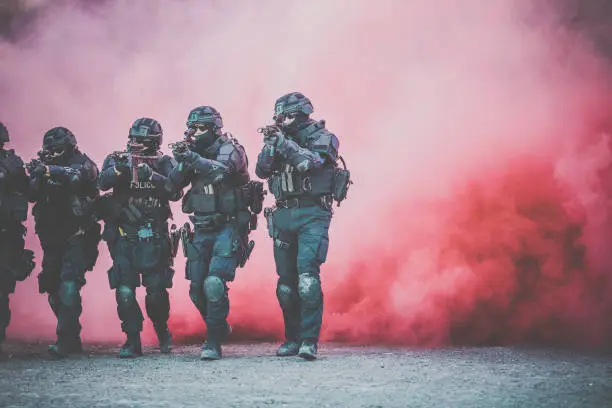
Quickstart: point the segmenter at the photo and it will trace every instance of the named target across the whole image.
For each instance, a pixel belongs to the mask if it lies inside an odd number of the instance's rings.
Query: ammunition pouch
[[[264,189],[264,183],[257,181],[249,181],[247,185],[249,194],[249,207],[253,213],[258,214],[263,210],[263,203],[267,192]]]
[[[350,185],[353,183],[350,177],[350,171],[346,167],[346,165],[342,157],[340,157],[344,168],[335,168],[334,170],[333,197],[339,206],[342,201],[346,198]]]
[[[308,195],[315,197],[332,193],[334,186],[334,168],[328,166],[301,173],[289,165],[285,165],[282,171],[275,171],[268,181],[270,190],[277,200],[281,200]]]
[[[251,204],[252,199],[251,186],[248,184],[238,187],[230,187],[222,185],[210,185],[196,185],[184,195],[182,202],[182,209],[184,213],[189,214],[195,213],[198,214],[210,214],[214,213],[227,214],[234,214],[239,211],[248,209]]]

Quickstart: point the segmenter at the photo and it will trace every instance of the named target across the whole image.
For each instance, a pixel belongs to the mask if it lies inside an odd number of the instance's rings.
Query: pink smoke
[[[326,118],[356,179],[348,201],[337,210],[332,227],[329,260],[322,270],[327,304],[323,339],[353,342],[421,345],[544,342],[600,346],[612,337],[606,318],[612,307],[605,243],[607,239],[607,186],[598,172],[610,164],[610,150],[595,129],[606,117],[608,82],[599,63],[578,40],[556,25],[551,10],[530,10],[524,2],[463,1],[461,7],[450,1],[352,0],[229,2],[137,0],[112,3],[89,12],[70,6],[49,8],[30,36],[18,46],[0,43],[0,117],[9,127],[16,147],[26,158],[35,154],[45,130],[61,124],[74,130],[82,150],[101,164],[105,154],[124,145],[129,124],[140,115],[160,120],[168,143],[181,137],[187,112],[196,105],[211,104],[221,111],[227,129],[245,145],[253,168],[262,141],[254,129],[270,121],[274,99],[287,92],[300,89],[313,100],[316,118]],[[231,321],[238,339],[279,338],[282,332],[280,311],[275,298],[275,269],[262,218],[254,254],[231,288]],[[108,288],[106,271],[110,264],[104,244],[98,265],[84,290],[84,340],[118,342],[122,338],[113,295]],[[33,278],[19,286],[12,301],[14,316],[9,335],[21,339],[53,338],[55,321]],[[172,301],[172,329],[181,338],[201,338],[204,326],[189,299],[182,259],[179,255]],[[565,258],[584,247],[587,256],[578,267]],[[176,224],[185,218],[175,206]]]

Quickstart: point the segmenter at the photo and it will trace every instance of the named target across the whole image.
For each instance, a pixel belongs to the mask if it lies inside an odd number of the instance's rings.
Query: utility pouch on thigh
[[[169,267],[165,269],[166,270],[164,278],[164,283],[166,288],[172,288],[173,284],[173,280],[175,273],[174,269]]]
[[[273,209],[268,207],[264,209],[264,217],[266,218],[268,233],[271,238],[275,238],[275,231],[273,221]]]
[[[257,229],[258,221],[258,215],[255,213],[251,213],[249,219],[248,231],[253,231]]]
[[[192,232],[191,226],[187,221],[181,230],[181,237],[180,235],[183,251],[183,255],[188,259],[194,259],[190,257],[190,251],[193,252],[193,247],[192,243],[194,235],[193,230]]]
[[[120,283],[120,279],[119,274],[116,268],[114,266],[107,270],[110,289],[115,289],[119,287]]]

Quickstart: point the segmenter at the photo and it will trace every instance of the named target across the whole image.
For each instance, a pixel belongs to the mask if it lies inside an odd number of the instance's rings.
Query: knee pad
[[[292,307],[295,302],[296,294],[294,290],[290,286],[283,284],[279,282],[277,285],[276,295],[280,305],[282,309],[286,309]]]
[[[321,302],[322,298],[322,294],[320,282],[318,278],[308,274],[299,274],[299,280],[298,289],[299,295],[302,301],[308,305],[313,307],[317,305]]]
[[[65,305],[70,306],[76,306],[79,300],[79,288],[78,284],[74,281],[64,281],[60,283],[58,294],[60,302]]]
[[[225,285],[222,279],[216,276],[209,276],[205,279],[204,286],[204,291],[207,298],[209,302],[215,303],[220,301],[223,297],[225,293]]]
[[[133,289],[127,286],[121,285],[116,291],[116,295],[117,301],[119,305],[127,305],[134,301],[135,301],[135,294]]]

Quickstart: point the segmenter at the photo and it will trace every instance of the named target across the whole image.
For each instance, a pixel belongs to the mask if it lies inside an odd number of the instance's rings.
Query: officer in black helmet
[[[339,143],[337,137],[326,128],[324,120],[317,121],[310,118],[314,108],[311,101],[301,93],[293,92],[280,97],[275,103],[274,124],[260,129],[264,136],[264,146],[258,157],[255,175],[268,181],[269,188],[276,200],[275,208],[267,208],[265,212],[270,235],[274,243],[274,255],[278,277],[276,294],[283,314],[285,326],[285,341],[276,352],[278,356],[299,356],[308,360],[316,359],[323,312],[323,295],[320,276],[320,268],[327,258],[333,201],[340,203],[346,196],[350,180],[350,172],[337,166]]]
[[[249,232],[256,227],[257,214],[262,211],[263,195],[263,183],[250,181],[248,170],[248,160],[245,150],[231,134],[222,132],[223,124],[221,116],[215,108],[208,106],[199,106],[190,111],[187,121],[186,141],[173,145],[173,155],[180,164],[171,175],[172,188],[181,190],[187,186],[191,185],[183,201],[183,211],[189,214],[194,227],[193,234],[188,223],[182,235],[184,252],[187,258],[186,275],[190,282],[190,297],[207,325],[207,337],[200,356],[204,360],[216,360],[222,357],[221,345],[230,331],[227,318],[230,309],[227,283],[234,280],[237,267],[243,267],[254,245],[253,241],[248,241]]]
[[[177,163],[170,157],[159,151],[163,138],[163,130],[156,120],[149,118],[140,118],[135,121],[129,130],[127,150],[110,154],[105,160],[99,178],[99,187],[104,191],[112,189],[112,193],[104,196],[99,209],[101,218],[106,222],[103,237],[107,244],[114,264],[108,272],[110,287],[115,290],[119,316],[123,332],[128,337],[120,352],[120,358],[142,357],[141,334],[144,318],[135,296],[135,291],[142,283],[146,288],[146,311],[154,326],[162,353],[170,353],[172,344],[172,337],[167,325],[170,309],[169,295],[167,289],[171,288],[174,272],[172,268],[173,248],[169,233],[168,220],[172,215],[169,201],[177,201],[181,196],[180,192],[169,193],[165,187],[168,176]]]
[[[9,295],[14,292],[16,282],[25,280],[31,273],[35,265],[33,261],[34,255],[31,250],[26,250],[24,238],[27,230],[23,224],[27,218],[28,202],[27,196],[29,181],[22,159],[12,150],[5,149],[5,144],[9,142],[9,134],[7,128],[0,121],[0,356],[2,352],[2,344],[5,338],[5,332],[10,320],[11,314],[9,306]]]
[[[82,350],[80,335],[81,327],[79,320],[82,310],[80,290],[86,282],[85,273],[92,270],[98,257],[98,246],[100,239],[100,226],[96,221],[93,209],[95,201],[99,195],[97,184],[98,169],[94,162],[78,149],[75,135],[66,127],[55,127],[46,132],[43,138],[43,148],[39,153],[39,158],[28,163],[27,167],[30,174],[30,201],[34,202],[33,214],[35,219],[35,228],[43,250],[42,272],[38,276],[40,293],[47,293],[50,306],[57,318],[57,344],[49,346],[49,352],[56,357],[64,357]]]

